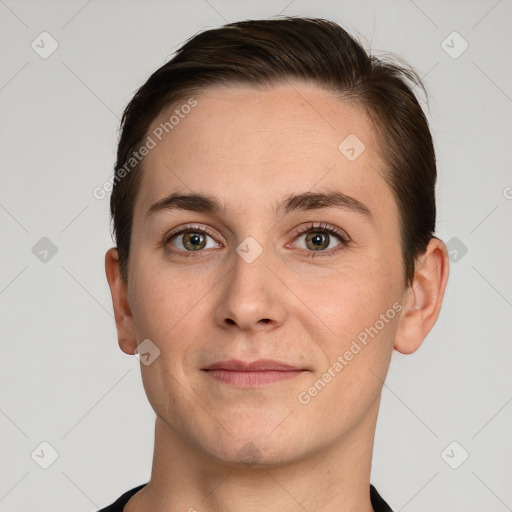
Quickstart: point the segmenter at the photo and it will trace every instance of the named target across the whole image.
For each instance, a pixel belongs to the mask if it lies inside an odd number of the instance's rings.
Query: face
[[[296,460],[337,446],[375,422],[383,378],[387,371],[401,309],[406,293],[400,242],[399,213],[391,190],[382,177],[383,163],[378,153],[377,136],[364,112],[315,86],[295,83],[261,91],[249,87],[221,86],[197,95],[197,103],[148,154],[134,211],[128,294],[137,343],[148,339],[161,353],[150,365],[140,365],[146,393],[159,419],[166,424],[173,437],[205,456],[231,463],[243,461],[269,466]],[[171,116],[176,107],[154,122],[150,132]],[[176,195],[195,195],[193,201]]]

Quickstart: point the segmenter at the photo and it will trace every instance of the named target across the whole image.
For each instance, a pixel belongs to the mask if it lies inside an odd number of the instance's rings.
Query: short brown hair
[[[290,17],[275,19],[242,21],[202,32],[188,40],[167,63],[154,72],[129,103],[123,114],[110,206],[122,278],[127,282],[133,211],[143,169],[143,160],[126,173],[126,163],[144,142],[151,124],[163,110],[183,99],[199,93],[214,85],[244,84],[262,88],[284,83],[292,79],[312,82],[364,109],[372,121],[379,136],[379,150],[385,164],[382,175],[393,191],[400,214],[401,240],[405,283],[411,283],[414,275],[416,257],[424,252],[435,231],[436,209],[435,199],[436,165],[434,148],[426,117],[412,90],[414,84],[423,87],[417,74],[408,66],[391,59],[378,58],[366,52],[362,45],[336,23],[322,19]]]

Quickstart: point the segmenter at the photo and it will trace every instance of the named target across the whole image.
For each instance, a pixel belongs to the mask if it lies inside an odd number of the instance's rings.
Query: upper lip
[[[266,359],[262,359],[251,362],[246,362],[238,360],[231,360],[221,361],[204,368],[204,370],[223,370],[247,372],[266,371],[296,371],[302,369],[279,361]]]

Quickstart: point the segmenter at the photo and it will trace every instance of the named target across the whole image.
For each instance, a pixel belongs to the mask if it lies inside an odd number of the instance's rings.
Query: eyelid
[[[216,239],[218,235],[211,230],[211,229],[204,225],[196,224],[189,224],[180,227],[174,230],[172,230],[164,236],[164,243],[167,244],[170,240],[173,237],[187,232],[191,232],[195,230],[199,232],[203,232],[207,234],[212,238]]]
[[[312,222],[305,228],[298,228],[298,232],[293,239],[293,244],[296,243],[297,239],[309,233],[315,232],[324,233],[335,236],[339,240],[339,244],[335,247],[328,250],[316,251],[299,248],[300,254],[308,258],[323,258],[337,255],[341,251],[348,247],[352,240],[347,233],[336,226],[321,222]]]
[[[343,242],[347,243],[351,240],[347,233],[343,230],[327,223],[323,222],[310,222],[306,227],[302,226],[298,228],[295,232],[294,236],[294,240],[300,236],[307,233],[311,231],[315,231],[333,233],[337,235],[341,240]]]

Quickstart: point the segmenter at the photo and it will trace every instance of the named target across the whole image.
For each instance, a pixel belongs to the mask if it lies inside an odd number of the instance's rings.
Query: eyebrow
[[[291,194],[278,204],[276,211],[276,216],[280,216],[295,211],[304,211],[328,208],[335,208],[343,210],[350,211],[364,215],[373,223],[373,216],[370,210],[365,204],[354,198],[343,193],[335,191],[326,193],[316,192],[306,192],[298,194]],[[214,197],[196,193],[189,194],[173,193],[154,203],[148,210],[147,215],[152,215],[158,212],[170,210],[180,210],[200,212],[214,214],[223,214],[226,210],[225,206]]]

